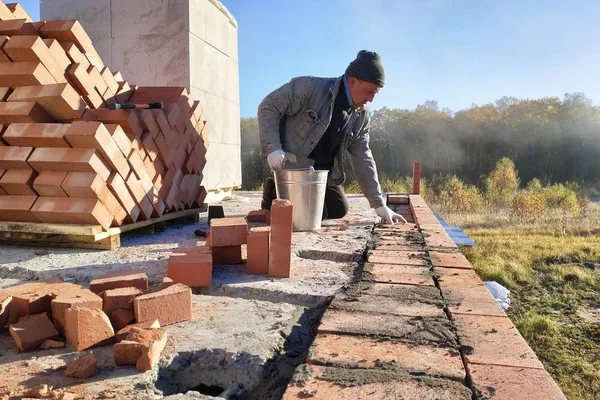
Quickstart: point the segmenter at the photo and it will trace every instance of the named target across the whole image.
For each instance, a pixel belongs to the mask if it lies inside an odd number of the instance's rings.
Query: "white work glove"
[[[267,161],[270,169],[272,170],[277,169],[281,169],[283,165],[285,154],[283,150],[276,150],[267,155]]]
[[[392,224],[392,225],[396,222],[401,222],[405,224],[408,222],[405,219],[405,218],[391,210],[390,208],[384,205],[376,208],[375,210],[378,216],[381,217],[386,224]]]

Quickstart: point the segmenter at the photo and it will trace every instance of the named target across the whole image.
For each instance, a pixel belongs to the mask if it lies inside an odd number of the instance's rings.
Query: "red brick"
[[[254,211],[250,211],[246,217],[246,218],[248,222],[266,222],[266,212],[269,210],[252,210]]]
[[[470,269],[472,268],[469,262],[463,254],[459,252],[446,253],[431,251],[429,252],[432,264],[435,267],[442,267],[457,268]]]
[[[0,180],[0,186],[8,195],[29,196],[37,196],[38,194],[33,188],[33,184],[34,180],[37,176],[37,172],[30,169],[26,170],[10,170],[5,172]]]
[[[120,366],[127,365],[135,365],[142,354],[146,348],[144,344],[137,342],[129,340],[125,338],[115,344],[113,351],[114,355],[115,364]],[[126,336],[130,335],[128,333]]]
[[[66,224],[80,224],[101,225],[105,230],[109,229],[114,217],[98,199],[83,198],[45,197],[40,197],[32,207],[31,212],[38,218],[40,222]]]
[[[61,183],[62,183],[67,174],[66,172],[52,171],[42,171],[36,179],[34,180],[33,185],[34,190],[41,196],[52,197],[67,197],[67,195],[61,187]]]
[[[161,354],[167,342],[167,330],[162,328],[152,329],[133,328],[125,339],[128,341],[144,344],[144,348],[140,356],[136,362],[136,369],[142,371],[147,371],[153,369],[156,364],[157,364]]]
[[[143,220],[147,220],[151,218],[154,211],[153,205],[149,198],[147,197],[141,182],[137,179],[133,173],[131,173],[126,181],[126,184],[130,192],[138,206],[140,211],[139,218]]]
[[[96,90],[93,81],[82,64],[75,63],[70,66],[67,72],[67,75],[74,84],[75,87],[84,98],[88,105],[93,108],[98,108],[104,106],[104,101]]]
[[[75,43],[71,42],[58,41],[61,46],[64,50],[69,59],[75,64],[80,64],[86,74],[90,66],[89,60],[85,56],[77,46]]]
[[[131,140],[129,139],[127,135],[123,130],[118,124],[105,124],[106,129],[108,130],[112,137],[114,141],[121,151],[122,154],[127,158],[131,153],[133,149]]]
[[[317,366],[313,365],[301,365],[302,370],[302,376],[306,376],[305,380],[298,382],[292,382],[287,388],[282,400],[309,398],[313,400],[350,399],[444,399],[463,400],[470,400],[472,396],[468,388],[462,383],[447,379],[437,381],[433,386],[428,380],[420,379],[399,372],[381,371],[358,368],[353,369]],[[365,381],[365,375],[374,378]],[[339,377],[340,382],[335,381]]]
[[[2,195],[0,198],[0,221],[31,222],[40,222],[34,214],[30,210],[37,199],[37,196],[12,196]]]
[[[100,72],[102,78],[106,84],[108,89],[112,94],[113,96],[116,95],[119,89],[119,85],[112,73],[108,67],[104,67]]]
[[[148,279],[146,274],[143,270],[137,269],[132,270],[123,270],[108,272],[101,276],[93,279],[90,285],[90,290],[95,293],[99,294],[107,290],[122,288],[127,288],[131,287],[136,288],[143,292],[148,291]]]
[[[3,87],[1,88],[0,89],[0,100],[2,101],[6,101],[6,100],[11,93],[14,90],[8,87]]]
[[[271,213],[271,229],[270,240],[269,263],[269,276],[290,277],[291,250],[292,228],[292,222],[293,206],[290,200],[276,199],[272,202]]]
[[[540,369],[473,364],[468,364],[469,374],[474,384],[479,390],[481,394],[487,398],[491,398],[500,400],[521,399],[536,400],[567,399],[547,371]]]
[[[103,304],[102,309],[107,315],[111,315],[114,310],[118,309],[133,310],[133,300],[135,297],[144,294],[141,290],[135,287],[125,287],[123,288],[110,289],[103,292]]]
[[[12,296],[9,317],[9,323],[15,323],[22,317],[33,314],[46,313],[51,314],[52,310],[51,303],[52,299],[58,296],[62,293],[80,291],[80,286],[73,284],[61,282],[47,282],[43,281],[15,286],[4,290],[4,292]]]
[[[242,256],[241,245],[235,245],[233,246],[211,247],[213,262],[214,264],[227,265],[231,265],[238,264],[242,263]]]
[[[173,324],[191,319],[192,312],[191,307],[191,292],[190,288],[182,284],[176,284],[166,289],[134,298],[134,305],[136,321],[143,322],[158,319],[162,326]]]
[[[92,347],[105,345],[111,343],[114,339],[115,332],[108,317],[101,309],[95,308],[77,307],[67,309],[65,313],[65,336],[68,343],[78,351],[84,350]]]
[[[54,324],[59,332],[64,335],[65,331],[65,314],[67,309],[77,306],[96,308],[102,308],[102,298],[87,289],[74,289],[76,290],[64,291],[51,300],[52,317]]]
[[[102,77],[101,73],[99,69],[92,65],[86,69],[91,80],[94,84],[96,90],[102,97],[108,89],[108,86]]]
[[[155,142],[150,133],[146,132],[145,132],[141,139],[142,141],[142,145],[143,145],[146,152],[152,161],[156,160],[159,151],[158,147]]]
[[[170,103],[177,103],[183,95],[187,96],[189,93],[185,87],[165,86],[161,87],[155,86],[150,86],[146,87],[139,87],[131,98],[131,102],[136,103],[162,102],[166,105]]]
[[[0,20],[10,20],[15,18],[15,14],[14,13],[11,9],[8,4],[1,3],[0,6]],[[24,19],[27,20],[27,17],[24,16],[20,19]]]
[[[267,274],[269,271],[269,243],[270,227],[257,227],[249,229],[247,236],[247,267],[246,272],[249,274]]]
[[[4,125],[15,123],[51,122],[53,122],[53,120],[39,104],[35,102],[0,102],[0,123]]]
[[[65,70],[59,64],[44,41],[36,35],[34,36],[14,36],[4,47],[4,52],[15,62],[41,62],[57,83],[66,83],[65,74]]]
[[[120,103],[128,103],[135,90],[135,89],[130,86],[127,82],[119,82],[119,89],[116,95],[117,101]]]
[[[324,365],[357,366],[364,368],[377,368],[381,365],[392,364],[410,373],[425,372],[429,375],[444,377],[459,381],[464,380],[466,374],[459,352],[452,348],[446,348],[429,345],[419,345],[403,343],[398,341],[384,340],[375,338],[333,335],[317,335],[310,349],[308,363]]]
[[[538,368],[543,370],[543,366],[534,353],[517,330],[508,317],[469,315],[453,315],[462,345],[470,347],[472,351],[465,351],[463,355],[468,363],[491,364],[518,367]]]
[[[8,322],[10,314],[10,305],[13,298],[7,293],[0,291],[0,329],[5,327]]]
[[[103,124],[99,122],[83,121],[75,121],[69,127],[64,136],[68,143],[74,148],[94,148],[99,151],[105,161],[114,169],[120,173],[122,177],[126,177],[130,172],[129,164],[119,148],[113,139],[110,133]]]
[[[207,192],[205,187],[201,186],[200,191],[199,191],[197,196],[192,205],[192,207],[197,208],[202,207],[204,203],[204,201],[207,195]]]
[[[201,119],[203,111],[203,107],[199,101],[194,101],[194,102],[191,109],[189,113],[189,115],[192,121],[192,123],[197,124]]]
[[[25,10],[19,3],[7,3],[6,6],[12,13],[15,19],[25,19],[27,23],[28,22],[32,22],[32,20],[28,13]],[[3,9],[1,15],[0,13],[0,18],[3,19],[8,19],[6,14],[4,10]]]
[[[390,205],[408,205],[409,203],[409,199],[408,195],[392,194],[388,194],[387,197],[387,204]]]
[[[53,39],[42,39],[50,51],[55,60],[63,72],[63,74],[68,70],[72,62],[67,55],[64,49],[57,40]]]
[[[26,86],[52,84],[56,83],[56,81],[41,62],[13,62],[11,63],[0,63],[0,86],[14,88]]]
[[[107,181],[107,184],[127,214],[126,220],[131,223],[136,222],[138,218],[140,213],[140,209],[132,196],[123,179],[119,174],[115,172],[111,175]]]
[[[61,42],[74,42],[80,50],[84,53],[92,65],[96,66],[101,71],[104,65],[93,45],[91,40],[80,23],[76,20],[67,20],[63,21],[48,21],[40,28],[39,33],[43,38],[53,38]]]
[[[135,316],[133,310],[121,309],[115,309],[110,315],[110,320],[113,327],[117,330],[123,329],[135,320]]]
[[[92,377],[97,374],[97,359],[93,352],[80,356],[72,360],[65,371],[65,376],[73,378],[86,379]]]
[[[34,25],[23,18],[19,19],[0,20],[0,35],[14,36],[27,35],[38,35],[38,32]]]
[[[424,267],[417,267],[389,264],[374,264],[370,271],[373,281],[383,283],[416,285],[421,286],[436,286],[428,268]]]
[[[153,181],[154,184],[156,181],[157,176],[161,176],[165,174],[165,170],[162,164],[158,158],[157,158],[152,162],[153,166],[153,169],[156,173],[156,175]],[[158,191],[159,187],[158,188],[155,184],[155,188],[156,186]]]
[[[23,352],[37,349],[45,340],[58,338],[58,332],[50,321],[45,313],[41,313],[24,317],[17,323],[11,325],[9,331],[16,343],[20,351]]]
[[[64,138],[65,133],[69,127],[69,124],[57,123],[11,123],[2,136],[5,141],[12,146],[46,147],[51,148],[55,147],[60,148],[68,148],[70,147]]]
[[[368,261],[372,263],[391,264],[404,265],[427,266],[427,263],[422,252],[414,251],[416,252],[404,251],[388,251],[375,249],[368,253]]]
[[[459,314],[469,314],[499,316],[505,316],[506,314],[485,286],[481,284],[477,285],[470,285],[464,284],[459,280],[453,281],[447,280],[440,281],[441,290],[448,303],[448,309],[452,316]]]
[[[167,265],[167,277],[171,279],[174,283],[181,283],[191,287],[210,286],[212,282],[212,274],[213,258],[210,253],[201,254],[200,252],[195,254],[171,256]]]
[[[4,63],[13,62],[10,59],[3,50],[4,47],[8,41],[11,38],[5,35],[0,35],[0,62]]]
[[[12,94],[8,98],[7,102],[36,102],[44,109],[51,118],[57,121],[71,121],[81,117],[86,107],[86,103],[82,99],[78,93],[67,83],[52,84],[22,87],[16,88]]]
[[[92,149],[79,149],[67,148],[63,149],[51,148],[36,148],[28,159],[28,163],[38,172],[44,170],[53,171],[76,172],[95,172],[100,175],[103,180],[107,180],[110,176],[110,169],[99,156],[96,150]]]
[[[378,295],[363,294],[360,296],[347,299],[336,296],[331,304],[331,309],[339,309],[349,311],[358,311],[370,313],[379,313],[404,316],[427,317],[433,317],[446,318],[444,311],[444,305],[441,298],[437,301],[424,302],[412,299],[410,296],[405,296],[409,298],[393,297]],[[392,285],[384,285],[396,289]],[[395,289],[392,293],[399,294]]]
[[[135,110],[118,110],[99,109],[89,110],[90,114],[94,116],[98,121],[106,123],[118,123],[124,131],[129,134],[130,139],[132,139],[131,135],[140,138],[143,133],[143,129],[135,112]]]
[[[130,331],[134,328],[150,329],[151,328],[160,328],[160,324],[158,320],[149,321],[138,323],[131,324],[124,328],[118,331],[115,336],[115,340],[117,343],[125,340]]]
[[[234,217],[229,218],[219,218],[211,220],[210,225],[211,243],[213,247],[234,246],[244,244],[246,244],[247,232],[248,229],[246,220],[244,218]]]
[[[164,289],[165,289],[173,285],[174,283],[172,279],[168,277],[163,277],[161,285],[161,290]]]

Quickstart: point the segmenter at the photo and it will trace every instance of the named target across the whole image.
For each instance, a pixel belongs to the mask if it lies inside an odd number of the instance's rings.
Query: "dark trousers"
[[[328,219],[340,219],[347,215],[349,208],[348,200],[342,186],[328,185],[326,188],[323,212],[323,220]],[[263,197],[261,207],[263,209],[270,209],[271,207],[272,200],[277,197],[274,179],[268,176],[265,181],[263,187]]]

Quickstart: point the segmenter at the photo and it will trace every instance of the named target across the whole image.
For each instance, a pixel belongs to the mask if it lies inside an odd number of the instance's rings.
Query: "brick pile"
[[[115,343],[114,356],[117,365],[135,365],[138,370],[145,371],[155,366],[166,343],[166,331],[160,327],[191,319],[191,288],[181,284],[175,284],[156,292],[148,293],[148,276],[141,270],[107,272],[91,281],[89,289],[57,279],[29,283],[0,290],[0,330],[7,326],[19,350],[23,352],[64,346],[64,341],[78,351]],[[67,375],[72,376],[82,373],[76,362]]]
[[[129,84],[120,73],[111,71],[103,62],[81,24],[77,20],[32,22],[21,7],[0,4],[0,221],[12,221],[101,225],[104,229],[160,216],[168,212],[201,206],[207,193],[201,185],[206,158],[208,126],[203,117],[201,103],[192,100],[186,87],[139,87]],[[108,110],[108,104],[164,102],[164,109],[142,110]]]
[[[252,211],[245,217],[212,218],[210,222],[210,231],[204,246],[199,247],[178,249],[172,253],[168,261],[167,270],[167,275],[163,281],[163,287],[168,287],[174,283],[180,283],[193,287],[203,287],[212,285],[212,275],[213,265],[224,265],[239,264],[246,261],[246,273],[251,274],[264,274],[269,276],[286,278],[290,276],[291,262],[292,216],[293,204],[288,200],[281,200],[277,199],[273,201],[272,211]],[[247,222],[257,222],[266,223],[266,226],[249,227]],[[247,259],[243,260],[243,246],[246,247]]]

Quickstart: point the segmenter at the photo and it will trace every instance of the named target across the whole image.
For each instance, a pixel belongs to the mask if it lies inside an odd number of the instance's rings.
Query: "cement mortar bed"
[[[74,393],[83,398],[158,399],[177,393],[185,393],[200,385],[221,388],[228,393],[254,398],[265,395],[278,386],[278,379],[288,379],[306,351],[323,310],[311,308],[327,305],[332,296],[348,286],[361,264],[365,248],[371,240],[371,231],[376,217],[363,196],[350,196],[350,214],[342,220],[324,222],[323,229],[317,232],[296,232],[293,237],[292,276],[288,279],[272,279],[268,277],[245,275],[245,265],[214,266],[212,287],[195,289],[193,320],[167,327],[168,343],[157,368],[144,374],[131,367],[115,367],[110,346],[93,349],[99,360],[99,375],[84,381],[64,377],[64,369],[69,361],[83,352],[74,352],[70,346],[63,349],[43,350],[20,354],[6,329],[0,337],[0,395],[22,396],[23,388],[43,383]],[[111,251],[50,248],[47,256],[35,256],[36,248],[0,245],[0,287],[58,275],[86,286],[93,277],[110,270],[141,268],[147,272],[152,286],[156,286],[165,274],[167,259],[173,249],[203,245],[205,239],[194,236],[194,229],[208,229],[205,212],[199,224],[170,227],[164,232],[155,234],[133,233],[122,236],[122,247]],[[232,200],[222,202],[226,216],[245,216],[249,211],[260,207],[260,195],[255,193],[237,193]],[[211,398],[193,392],[188,398]],[[178,395],[171,398],[186,398],[186,395]]]

